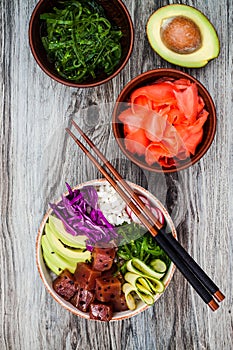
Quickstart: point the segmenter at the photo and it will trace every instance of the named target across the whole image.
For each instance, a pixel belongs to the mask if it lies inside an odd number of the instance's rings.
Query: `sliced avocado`
[[[219,54],[220,46],[217,34],[214,28],[205,15],[198,10],[190,6],[178,4],[168,5],[160,8],[151,15],[147,23],[147,36],[150,44],[154,51],[158,53],[161,57],[169,62],[180,66],[197,68],[205,66],[209,60],[216,58]],[[189,37],[192,39],[185,40]]]
[[[48,257],[45,251],[43,251],[43,257],[45,262],[49,269],[57,275],[58,275],[63,271],[60,268],[52,264],[52,263],[49,258],[49,254]]]
[[[74,273],[76,268],[77,262],[74,262],[68,261],[53,251],[53,250],[50,244],[46,235],[42,235],[41,243],[43,251],[43,255],[45,259],[45,261],[48,266],[54,273],[59,274],[65,269],[67,269],[72,273]]]
[[[51,228],[49,223],[46,223],[45,228],[45,232],[48,240],[54,252],[55,252],[66,259],[66,260],[71,261],[78,262],[76,261],[83,262],[84,262],[91,259],[91,254],[88,250],[84,251],[81,249],[70,248],[66,245],[65,245],[56,237]]]
[[[86,247],[86,243],[87,238],[85,235],[81,236],[73,236],[66,231],[62,222],[62,221],[54,216],[50,215],[52,216],[49,216],[49,224],[52,230],[53,234],[65,244],[71,247],[83,249]]]

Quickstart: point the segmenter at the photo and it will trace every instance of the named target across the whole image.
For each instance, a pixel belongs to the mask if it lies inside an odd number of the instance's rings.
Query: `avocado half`
[[[199,10],[187,5],[176,4],[174,5],[170,5],[160,8],[151,15],[147,23],[147,27],[146,29],[149,42],[154,51],[158,53],[161,57],[171,63],[184,67],[196,68],[205,66],[209,61],[215,58],[219,55],[220,47],[218,36],[213,26],[209,21],[206,16],[202,14]],[[162,40],[162,35],[164,28],[176,18],[181,19],[181,22],[186,19],[188,23],[193,23],[193,26],[197,28],[197,35],[200,35],[200,45],[191,52],[184,53],[180,53],[171,49],[167,43]],[[179,33],[179,27],[175,34]],[[187,38],[187,33],[184,34]]]

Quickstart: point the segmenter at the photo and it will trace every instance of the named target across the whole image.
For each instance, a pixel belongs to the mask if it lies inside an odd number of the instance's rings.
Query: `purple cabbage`
[[[96,242],[105,242],[107,243],[118,237],[117,233],[113,225],[109,223],[101,211],[98,207],[98,195],[96,189],[92,186],[86,186],[79,190],[79,189],[72,190],[69,184],[65,183],[69,192],[67,196],[62,196],[62,200],[57,204],[50,203],[50,206],[56,215],[63,223],[68,233],[74,236],[85,235],[88,237],[86,248],[91,251]]]

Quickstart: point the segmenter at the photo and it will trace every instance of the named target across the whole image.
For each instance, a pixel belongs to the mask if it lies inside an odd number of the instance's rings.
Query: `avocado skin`
[[[211,60],[219,56],[220,46],[218,36],[213,26],[205,15],[198,10],[188,5],[175,4],[173,5],[168,5],[160,8],[151,15],[147,23],[147,27],[146,28],[148,40],[153,50],[165,60],[173,64],[184,67],[193,68],[199,68],[204,66]],[[202,37],[202,46],[196,52],[185,54],[180,54],[168,49],[162,41],[160,35],[160,29],[163,21],[176,16],[183,16],[192,20],[200,29]]]

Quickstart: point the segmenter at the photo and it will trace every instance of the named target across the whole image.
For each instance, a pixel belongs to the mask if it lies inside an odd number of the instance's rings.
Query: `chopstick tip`
[[[212,311],[216,311],[219,307],[219,306],[213,298],[208,304],[208,305],[211,309]]]
[[[219,289],[215,294],[214,292],[214,296],[217,300],[219,302],[223,301],[225,298],[225,297],[221,291]]]
[[[75,121],[72,119],[71,122],[72,124],[76,129],[79,133],[79,134],[84,135],[83,131],[82,131]]]

